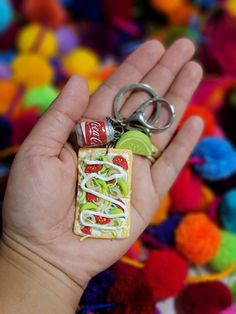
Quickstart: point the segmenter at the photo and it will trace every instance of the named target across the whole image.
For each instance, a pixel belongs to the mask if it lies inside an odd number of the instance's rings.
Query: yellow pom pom
[[[169,197],[168,193],[161,203],[154,216],[151,221],[151,224],[159,224],[164,221],[167,217],[168,215],[168,211],[170,204],[171,200],[170,199],[170,195]]]
[[[101,85],[102,81],[98,79],[94,78],[90,78],[89,80],[88,78],[88,85],[90,93],[90,95],[94,93],[99,86]]]
[[[19,34],[18,37],[17,41],[19,50],[24,53],[32,52],[36,52],[43,55],[43,56],[50,57],[55,56],[57,52],[58,46],[56,37],[53,32],[46,28],[38,24],[32,24],[23,28]]]
[[[184,217],[181,222],[176,231],[176,242],[178,250],[191,262],[196,265],[201,265],[211,260],[216,254],[220,245],[220,231],[214,223],[204,214],[200,213],[196,214],[189,214]]]
[[[232,15],[236,16],[236,4],[235,0],[227,0],[225,3],[225,7]]]
[[[68,55],[64,57],[62,61],[63,63],[64,69],[69,75],[76,74],[83,76],[87,78],[92,76],[92,75],[98,71],[99,67],[99,59],[97,55],[92,51],[90,49],[84,48],[77,48],[73,50],[68,54]]]
[[[53,70],[49,63],[41,56],[37,54],[19,54],[14,60],[11,65],[13,74],[13,78],[17,83],[21,83],[27,87],[33,87],[50,84],[53,78]]]

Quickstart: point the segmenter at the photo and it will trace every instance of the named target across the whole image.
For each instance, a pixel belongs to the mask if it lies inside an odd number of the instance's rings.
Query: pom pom
[[[224,179],[236,172],[236,152],[230,143],[230,142],[225,139],[214,137],[204,137],[199,143],[193,152],[192,156],[202,159],[202,163],[194,165],[194,167],[200,174],[203,178],[211,181]]]
[[[236,263],[236,249],[235,251],[236,245],[236,236],[230,233],[225,231],[221,231],[221,239],[219,248],[216,255],[214,257],[210,262],[210,264],[215,270],[219,271],[223,271],[232,263]]]
[[[191,102],[193,104],[201,104],[201,108],[208,108],[211,110],[217,110],[223,106],[225,102],[225,98],[228,92],[232,87],[234,84],[234,80],[235,79],[230,76],[226,75],[222,75],[218,77],[207,77],[202,80],[199,86],[194,94],[192,99]]]
[[[182,0],[164,1],[166,0],[150,0],[150,4],[151,4],[153,8],[166,14],[170,14],[172,12],[177,10],[175,9],[181,9],[179,8],[183,5],[184,1]]]
[[[57,52],[57,40],[53,32],[46,28],[41,26],[38,24],[32,24],[25,26],[20,32],[17,39],[18,45],[20,52],[25,53],[34,52],[34,51],[46,57],[50,57],[54,56]]]
[[[37,105],[39,106],[40,112],[43,112],[47,110],[47,109],[57,96],[60,93],[57,89],[52,86],[48,85],[49,86],[42,86],[35,88],[30,89],[25,93],[24,98],[24,103],[26,108],[31,107]]]
[[[6,51],[8,48],[9,50],[15,48],[15,44],[16,40],[20,27],[18,23],[17,22],[13,22],[4,33],[0,33],[0,37],[1,47],[4,47],[4,49]],[[9,53],[8,52],[4,52],[7,53]]]
[[[102,81],[96,78],[90,78],[87,80],[90,94],[91,96],[102,83]]]
[[[236,312],[236,305],[232,305],[232,306],[226,309],[219,313],[222,314],[235,314]]]
[[[21,113],[19,116],[15,117],[12,121],[12,125],[13,129],[12,136],[11,144],[14,145],[20,145],[25,139],[31,130],[37,122],[39,119],[39,114],[36,113],[32,111],[28,111]]]
[[[232,296],[230,291],[228,287],[224,283],[216,281],[211,281],[213,282],[208,282],[196,284],[188,285],[180,294],[177,298],[176,302],[177,312],[185,314],[219,314],[221,310],[223,310],[230,306],[232,302]]]
[[[188,267],[186,262],[176,251],[169,249],[163,250],[151,250],[148,255],[148,258],[146,262],[143,270],[147,281],[150,285],[154,294],[155,298],[159,300],[177,295],[184,285],[187,275]]]
[[[180,123],[179,128],[183,125],[188,118],[194,115],[198,115],[199,116],[203,119],[204,123],[204,129],[202,133],[202,136],[208,136],[213,135],[215,134],[216,126],[216,122],[214,116],[211,111],[207,108],[206,107],[198,106],[190,105],[192,106],[188,106],[187,110],[186,110],[182,119]]]
[[[90,305],[98,303],[102,303],[106,301],[107,294],[109,290],[114,283],[115,279],[113,272],[109,269],[100,273],[91,279],[88,284],[82,296],[80,301],[80,305]]]
[[[6,118],[2,116],[0,116],[0,150],[1,150],[9,146],[11,138],[12,132],[12,126],[10,121]]]
[[[152,219],[151,224],[156,225],[154,224],[158,224],[162,222],[166,219],[168,215],[168,211],[170,204],[170,198],[169,194],[167,194],[162,201],[161,204],[157,210],[153,218]]]
[[[192,211],[197,211],[201,210],[202,190],[202,183],[197,177],[193,176],[189,167],[185,167],[181,172],[175,182],[170,191],[171,204],[170,211],[175,212],[180,212],[184,213]]]
[[[136,240],[133,244],[129,249],[125,255],[127,257],[131,258],[132,260],[136,260],[140,257],[142,249],[141,241],[140,240]]]
[[[135,270],[135,272],[130,273],[127,277],[122,272],[118,277],[115,283],[111,288],[108,297],[108,302],[115,303],[115,307],[111,313],[114,314],[131,314],[135,313],[144,314],[153,314],[155,307],[155,300],[151,289],[148,283],[147,283],[140,270]]]
[[[63,58],[63,63],[64,69],[69,75],[73,74],[77,74],[85,77],[88,78],[99,70],[99,60],[97,56],[89,49],[85,48],[78,48],[73,50],[68,54],[68,55]]]
[[[1,0],[0,3],[0,33],[1,33],[5,32],[10,25],[13,20],[13,9],[10,2],[7,0]]]
[[[71,50],[75,48],[78,42],[76,34],[70,27],[63,26],[65,27],[60,27],[60,28],[56,30],[56,35],[58,43],[59,52],[62,54],[66,54],[70,52]]]
[[[113,20],[113,22],[115,18],[118,18],[124,20],[129,20],[132,18],[132,14],[134,3],[133,5],[133,0],[120,0],[118,3],[117,1],[103,0],[104,9],[106,18],[109,20]]]
[[[9,65],[4,63],[0,63],[0,79],[9,79],[11,77],[11,73]]]
[[[38,22],[45,25],[49,26],[56,27],[62,24],[65,19],[66,15],[66,14],[62,6],[59,1],[60,0],[25,0],[24,3],[23,7],[23,11],[25,15],[30,21],[34,22]]]
[[[49,63],[43,58],[37,54],[21,54],[16,57],[11,66],[12,66],[13,77],[15,81],[24,85],[29,88],[50,84],[53,78],[53,70]]]
[[[174,241],[175,237],[174,235],[176,227],[178,226],[182,218],[182,215],[176,214],[172,214],[165,220],[160,224],[156,226],[152,226],[147,228],[147,232],[151,235],[158,241],[164,244],[170,245],[174,245]]]
[[[227,11],[223,10],[216,10],[214,15],[213,13],[205,25],[202,35],[205,39],[201,46],[200,53],[201,62],[202,62],[205,70],[209,73],[224,73],[231,74],[233,77],[236,73],[236,62],[235,55],[234,51],[236,50],[236,42],[234,39],[236,38],[235,17],[230,15]]]
[[[218,228],[208,219],[206,215],[200,213],[198,214],[189,214],[184,217],[181,222],[176,231],[176,242],[178,250],[191,262],[196,265],[201,265],[211,260],[216,254],[219,248],[220,242],[220,232]]]
[[[232,189],[234,190],[229,191],[223,195],[222,201],[220,207],[220,216],[223,226],[228,230],[234,233],[236,233],[236,189]]]
[[[5,80],[0,80],[0,115],[2,115],[6,114],[17,92],[17,85],[12,82],[13,81]],[[19,111],[21,103],[21,99],[19,98],[16,104],[17,108],[16,108],[15,112]]]

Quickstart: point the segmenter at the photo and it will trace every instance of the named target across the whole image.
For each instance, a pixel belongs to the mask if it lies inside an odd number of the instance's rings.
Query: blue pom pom
[[[192,156],[197,157],[203,160],[203,162],[199,164],[194,165],[195,170],[200,173],[201,177],[207,180],[212,181],[221,180],[226,178],[230,176],[236,172],[236,151],[228,140],[220,138],[214,137],[204,137],[199,143],[193,152]]]
[[[10,25],[13,19],[13,10],[11,5],[9,1],[7,0],[1,0],[0,3],[0,33],[2,33],[7,30],[7,29]]]
[[[12,126],[9,120],[6,118],[2,116],[0,118],[0,150],[8,147],[10,144],[12,132]]]
[[[176,227],[177,227],[182,219],[183,215],[177,214],[171,214],[165,221],[158,225],[149,227],[146,229],[147,233],[148,233],[153,236],[156,240],[162,243],[167,245],[174,246],[174,240],[175,236],[174,235]]]
[[[13,61],[16,56],[16,55],[13,51],[9,50],[7,51],[3,51],[5,52],[0,53],[0,61],[1,63],[5,63],[9,64]]]
[[[110,288],[114,283],[115,279],[113,272],[109,269],[109,270],[104,271],[92,278],[86,288],[84,292],[80,301],[80,305],[89,305],[102,303],[106,302],[106,296]]]
[[[222,223],[225,228],[226,229],[231,232],[236,233],[236,189],[233,189],[224,194],[223,199],[222,197],[222,202],[220,206],[220,216]]]

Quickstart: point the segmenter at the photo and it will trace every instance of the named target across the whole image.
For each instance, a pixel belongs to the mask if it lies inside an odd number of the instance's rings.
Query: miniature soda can
[[[80,122],[77,124],[75,129],[77,137],[78,145],[81,147],[98,147],[103,146],[107,144],[112,141],[114,137],[115,131],[109,119],[105,119],[107,120],[95,121],[86,121]]]

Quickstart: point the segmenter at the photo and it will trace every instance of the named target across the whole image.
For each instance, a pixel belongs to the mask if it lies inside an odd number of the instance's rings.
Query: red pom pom
[[[216,131],[216,125],[217,125],[213,114],[209,109],[202,106],[198,106],[193,105],[189,106],[188,106],[180,123],[179,128],[183,125],[184,122],[190,117],[194,115],[198,115],[199,116],[203,119],[204,123],[204,128],[202,134],[202,136],[206,136],[215,135]]]
[[[144,272],[145,276],[153,291],[155,298],[159,300],[177,295],[184,285],[185,280],[187,276],[188,267],[186,262],[176,251],[169,249],[163,250],[151,250],[148,256],[148,259],[145,265]]]
[[[226,285],[221,282],[215,281],[210,282],[206,282],[197,284],[193,284],[188,286],[184,289],[182,291],[178,297],[177,296],[176,303],[177,313],[186,314],[201,314],[205,313],[210,314],[219,314],[223,310],[230,306],[232,303],[232,295],[229,289]]]
[[[111,310],[111,314],[132,314],[136,313],[143,314],[153,314],[155,309],[155,300],[151,289],[149,285],[146,281],[141,270],[134,269],[128,276],[121,272],[116,274],[118,277],[114,285],[112,286],[108,296],[108,302],[115,303],[115,308]]]
[[[24,3],[23,7],[23,11],[26,16],[30,21],[34,22],[38,22],[48,26],[55,27],[60,26],[63,22],[66,16],[66,14],[62,6],[59,2],[58,0],[25,0]]]
[[[12,122],[13,126],[13,131],[12,138],[11,143],[12,141],[12,145],[18,145],[22,143],[29,133],[33,127],[37,122],[39,119],[39,115],[34,112],[31,110],[29,110],[16,117]]]
[[[190,212],[197,211],[201,210],[202,190],[202,182],[198,178],[193,176],[189,167],[185,167],[181,172],[178,177],[170,191],[171,203],[170,211],[175,212]]]

